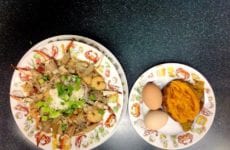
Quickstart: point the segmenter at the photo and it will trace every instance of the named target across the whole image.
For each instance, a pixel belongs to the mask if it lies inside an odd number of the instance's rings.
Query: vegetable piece
[[[44,81],[48,81],[49,80],[49,76],[47,75],[43,75],[42,78]]]
[[[41,111],[42,115],[45,114],[50,114],[48,113],[52,110],[47,106],[43,106],[45,107],[41,107]]]
[[[40,79],[38,80],[39,84],[43,84],[45,81],[42,79]]]
[[[61,114],[62,113],[49,107],[48,102],[42,101],[40,101],[36,103],[35,106],[39,108],[40,108],[41,113],[42,117],[46,118],[43,120],[45,121],[49,118],[56,118],[60,116]]]
[[[53,110],[51,112],[50,110],[49,117],[50,118],[56,118],[60,116],[61,114],[59,111]]]
[[[61,124],[61,128],[63,132],[64,131],[67,129],[68,125],[66,124]]]
[[[48,120],[48,116],[42,116],[41,119],[43,121],[47,121]]]
[[[57,83],[56,86],[56,87],[58,91],[58,96],[64,99],[65,100],[67,100],[69,97],[66,96],[71,96],[72,94],[73,89],[72,85],[65,85],[61,83]]]
[[[74,78],[75,84],[74,85],[74,89],[78,91],[80,89],[81,85],[81,79],[79,77],[75,76]]]
[[[104,109],[98,109],[98,113],[102,115],[104,115],[105,111]]]
[[[83,108],[83,107],[85,103],[86,102],[82,99],[83,100],[76,101],[75,104],[76,106],[74,107],[79,108]]]
[[[76,109],[83,108],[83,107],[85,103],[85,101],[84,100],[80,100],[76,101],[71,100],[65,103],[66,105],[67,103],[68,108],[62,112],[66,115],[69,115],[73,113]]]
[[[69,115],[73,113],[74,111],[74,109],[70,108],[63,111],[64,116],[65,115]]]
[[[85,103],[85,102],[82,98],[82,100],[75,101],[71,100],[65,103],[68,105],[68,109],[64,110],[64,112],[62,113],[69,115],[73,113],[76,109],[83,108],[83,107]]]
[[[89,97],[90,100],[92,101],[96,101],[96,96],[94,94],[90,94]]]
[[[63,96],[59,96],[65,101],[68,101],[69,100],[69,96],[67,95],[61,95]]]
[[[46,106],[47,105],[46,102],[42,101],[39,101],[34,105],[39,108],[43,106]]]

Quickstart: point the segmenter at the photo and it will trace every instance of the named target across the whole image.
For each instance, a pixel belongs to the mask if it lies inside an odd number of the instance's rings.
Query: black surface
[[[230,1],[219,0],[179,1],[168,2],[156,0],[148,1],[141,0],[137,1],[126,1],[98,0],[94,1],[56,0],[45,1],[37,0],[1,0],[0,3],[0,104],[0,149],[4,150],[35,149],[37,148],[21,137],[11,114],[8,95],[11,76],[14,71],[10,68],[10,64],[16,64],[26,51],[34,44],[42,40],[51,36],[65,34],[71,34],[82,35],[93,39],[101,43],[113,52],[122,64],[127,75],[129,86],[131,87],[140,74],[150,67],[163,62],[177,62],[187,64],[195,68],[205,75],[213,87],[215,92],[217,104],[217,111],[214,123],[207,135],[197,144],[189,149],[193,149],[228,150],[230,146],[230,121],[229,117],[230,111],[230,68]],[[111,139],[96,149],[131,149],[135,150],[146,149],[157,149],[144,142],[135,132],[131,127],[128,118],[124,118],[118,130]]]

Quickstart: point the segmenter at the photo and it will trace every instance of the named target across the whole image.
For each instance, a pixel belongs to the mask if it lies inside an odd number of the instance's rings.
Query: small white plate
[[[215,114],[216,106],[215,98],[213,90],[211,86],[204,76],[196,70],[186,65],[175,63],[166,63],[155,66],[151,68],[141,75],[135,83],[130,93],[129,99],[128,110],[130,119],[132,124],[136,131],[145,141],[154,146],[164,149],[180,149],[188,147],[192,145],[201,140],[210,128],[213,122]],[[182,79],[191,83],[196,79],[204,81],[204,103],[202,108],[200,112],[195,119],[195,120],[190,131],[184,132],[179,124],[170,117],[169,117],[168,121],[165,126],[160,129],[156,131],[146,129],[143,122],[144,116],[149,110],[143,102],[141,94],[144,85],[148,82],[153,82],[157,85],[162,89],[166,84],[175,79]],[[139,114],[136,110],[140,109]]]

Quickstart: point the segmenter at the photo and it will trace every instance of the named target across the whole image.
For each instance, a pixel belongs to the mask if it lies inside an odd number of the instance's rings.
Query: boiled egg
[[[168,119],[168,114],[162,111],[154,111],[150,110],[145,116],[144,119],[144,123],[146,128],[149,129],[153,130],[157,130],[163,127],[167,123]]]
[[[152,110],[156,110],[160,108],[162,103],[162,94],[160,88],[153,83],[151,82],[150,82],[146,84],[143,89],[142,94],[142,98],[147,107]]]

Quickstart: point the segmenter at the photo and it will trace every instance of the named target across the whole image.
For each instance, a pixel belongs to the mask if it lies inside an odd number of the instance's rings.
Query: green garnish
[[[61,76],[61,82],[57,83],[56,84],[55,86],[57,90],[58,96],[62,99],[61,104],[67,107],[65,110],[57,110],[50,107],[50,103],[52,102],[52,98],[50,97],[42,101],[38,101],[35,105],[40,109],[41,116],[41,120],[43,121],[47,121],[49,119],[53,119],[58,117],[62,115],[69,115],[73,113],[76,109],[83,108],[84,104],[85,106],[85,101],[86,100],[82,99],[77,100],[71,99],[72,94],[74,90],[76,91],[80,89],[81,87],[81,78],[75,75],[70,75],[68,76],[65,75]],[[46,81],[50,80],[49,79],[49,76],[45,75],[41,77],[39,83],[42,84]],[[96,99],[97,98],[93,95],[92,94],[91,99],[95,101]],[[65,128],[65,127],[66,126],[62,127]]]
[[[43,84],[45,82],[42,78],[37,81],[41,84]]]
[[[43,121],[47,121],[48,120],[48,116],[42,116],[41,119]]]
[[[71,96],[72,94],[73,89],[72,85],[65,85],[61,83],[57,83],[56,86],[56,87],[58,91],[58,96],[64,99],[65,100],[68,100],[66,98],[68,97],[66,96]]]
[[[75,110],[79,108],[83,108],[83,107],[85,103],[85,102],[82,98],[81,100],[75,101],[71,100],[67,102],[66,103],[68,107],[67,109],[62,112],[67,115],[72,114]]]
[[[69,99],[69,95],[62,95],[60,96],[64,101],[68,101]]]
[[[52,97],[49,96],[46,100],[47,103],[49,103],[53,100]]]
[[[63,111],[64,116],[65,115],[69,115],[73,113],[74,111],[74,109],[69,108]]]
[[[62,124],[61,127],[62,131],[65,131],[67,129],[68,125],[66,124]]]
[[[72,79],[74,83],[74,89],[78,91],[80,89],[81,85],[81,79],[77,76],[72,76]]]
[[[50,107],[49,108],[49,103],[46,101],[39,101],[35,104],[36,106],[36,107],[40,108],[41,116],[43,117],[42,121],[45,121],[50,118],[56,118],[60,116],[61,114],[61,112]]]
[[[68,76],[63,75],[62,77],[61,75],[61,81],[62,79],[63,83],[61,82],[57,83],[56,86],[58,92],[58,96],[64,100],[65,101],[69,101],[70,96],[71,98],[72,93],[74,90],[78,91],[81,87],[81,80],[78,76],[74,75]]]
[[[92,101],[96,101],[96,96],[92,94],[90,96],[89,94],[89,99]]]
[[[60,116],[62,114],[60,112],[55,110],[51,110],[49,114],[49,118],[56,118]]]
[[[98,109],[98,113],[102,115],[104,115],[105,111],[104,109]]]
[[[46,106],[47,105],[46,102],[42,101],[39,101],[34,105],[39,108],[43,106]]]
[[[47,75],[43,75],[42,78],[44,81],[48,81],[49,80],[49,76]]]
[[[73,108],[82,108],[84,106],[85,102],[82,98],[81,100],[75,101],[74,100],[71,106]]]
[[[49,114],[49,113],[51,110],[51,108],[47,106],[43,106],[42,108],[41,106],[41,111],[42,115],[45,114]]]

